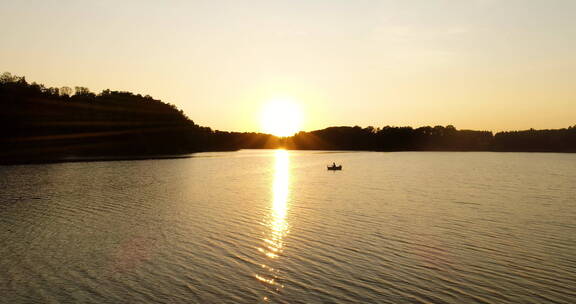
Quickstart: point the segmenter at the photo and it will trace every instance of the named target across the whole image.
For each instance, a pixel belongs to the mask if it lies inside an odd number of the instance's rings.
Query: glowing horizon
[[[302,112],[296,101],[290,98],[276,98],[266,102],[263,106],[261,117],[262,124],[261,129],[262,132],[281,137],[291,136],[301,130],[302,123],[304,114]]]
[[[326,0],[278,2],[261,0],[192,2],[91,1],[48,0],[39,2],[5,1],[0,4],[0,29],[4,43],[0,51],[0,69],[49,86],[84,86],[96,92],[108,89],[148,95],[177,106],[198,124],[220,130],[235,131],[261,131],[261,103],[281,93],[299,102],[304,117],[299,130],[310,131],[332,126],[418,126],[453,125],[459,129],[487,130],[491,131],[564,128],[576,124],[576,95],[572,81],[576,76],[576,35],[572,32],[576,25],[576,1],[562,0],[551,3],[544,1],[453,0],[431,1],[330,1]]]

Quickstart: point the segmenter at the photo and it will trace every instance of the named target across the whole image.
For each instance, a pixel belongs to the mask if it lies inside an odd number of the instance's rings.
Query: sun
[[[294,100],[286,98],[276,99],[271,100],[265,104],[262,113],[262,132],[282,137],[291,136],[300,130],[303,118],[301,110],[298,105]]]

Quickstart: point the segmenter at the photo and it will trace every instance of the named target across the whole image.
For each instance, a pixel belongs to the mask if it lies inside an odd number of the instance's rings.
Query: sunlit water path
[[[76,163],[0,167],[0,303],[438,303],[573,303],[576,296],[576,154],[404,152],[400,153],[293,151],[242,151],[226,153],[202,153],[188,159]],[[330,172],[325,167],[333,162],[344,164],[344,171]]]

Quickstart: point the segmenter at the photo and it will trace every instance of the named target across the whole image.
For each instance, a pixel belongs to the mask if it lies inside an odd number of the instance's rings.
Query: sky
[[[460,129],[500,131],[504,130],[560,128],[576,125],[576,1],[572,0],[310,0],[278,1],[274,0],[130,1],[38,0],[20,1],[1,0],[0,5],[0,73],[6,71],[49,86],[86,86],[96,93],[106,88],[149,95],[176,105],[198,124],[227,131],[260,131],[260,114],[266,103],[279,97],[296,101],[304,113],[302,129],[308,131],[331,126],[396,126],[453,125]]]

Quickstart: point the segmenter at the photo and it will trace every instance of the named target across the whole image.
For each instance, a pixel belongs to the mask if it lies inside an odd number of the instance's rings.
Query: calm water
[[[8,303],[328,303],[576,303],[576,154],[407,152],[401,153],[355,153],[260,151],[243,151],[227,153],[204,153],[188,159],[77,163],[0,167],[0,303]],[[333,162],[344,164],[344,171],[330,173],[324,166]]]

